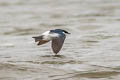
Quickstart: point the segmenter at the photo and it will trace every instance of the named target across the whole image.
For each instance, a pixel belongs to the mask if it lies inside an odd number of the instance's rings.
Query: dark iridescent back
[[[60,29],[56,29],[54,30],[50,30],[50,32],[59,33],[63,33],[64,31]]]

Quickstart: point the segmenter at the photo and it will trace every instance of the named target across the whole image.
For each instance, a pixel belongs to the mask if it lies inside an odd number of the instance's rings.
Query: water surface
[[[0,57],[0,80],[81,80],[119,80],[120,76],[120,37],[120,26],[119,28],[120,22],[120,1],[118,0],[114,1],[114,0],[75,0],[31,0],[0,0]],[[56,29],[57,28],[68,30],[72,34],[67,36],[65,43],[62,49],[59,54],[60,55],[55,56],[51,49],[51,42],[44,45],[37,46],[32,38],[32,36],[36,35],[40,35],[44,31],[52,29]]]

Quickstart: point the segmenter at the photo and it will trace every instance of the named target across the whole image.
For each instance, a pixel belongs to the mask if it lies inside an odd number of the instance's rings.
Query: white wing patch
[[[47,31],[42,34],[43,36],[43,40],[52,40],[54,38],[59,37],[59,34],[57,33],[50,33],[50,31]]]
[[[47,31],[42,34],[43,35],[49,35],[50,31]]]
[[[50,35],[52,38],[59,37],[59,34],[57,33],[51,33]]]

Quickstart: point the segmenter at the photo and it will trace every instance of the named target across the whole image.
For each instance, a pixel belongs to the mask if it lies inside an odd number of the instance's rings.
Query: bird
[[[43,33],[39,36],[37,36],[31,37],[35,39],[35,42],[38,42],[37,46],[38,45],[42,45],[50,41],[52,41],[51,44],[52,49],[55,54],[57,54],[61,49],[63,45],[64,41],[66,37],[66,34],[71,34],[67,31],[62,29],[52,29],[54,30],[50,30]]]

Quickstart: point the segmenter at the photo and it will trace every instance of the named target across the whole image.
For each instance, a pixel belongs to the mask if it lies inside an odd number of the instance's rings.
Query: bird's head
[[[51,32],[60,32],[61,33],[62,32],[67,34],[71,34],[67,31],[62,29],[54,29],[56,30],[51,30]]]

